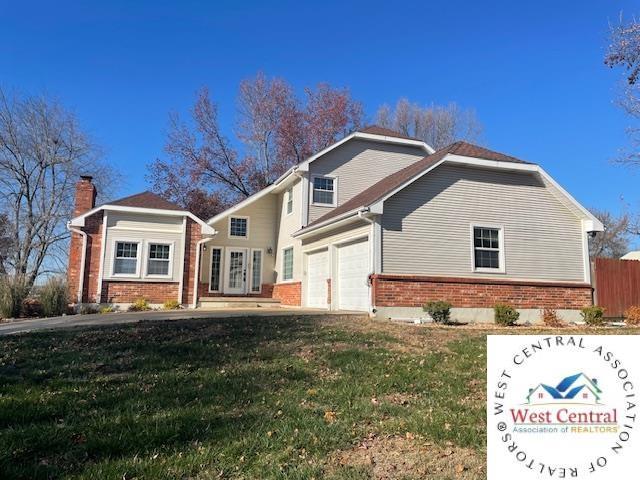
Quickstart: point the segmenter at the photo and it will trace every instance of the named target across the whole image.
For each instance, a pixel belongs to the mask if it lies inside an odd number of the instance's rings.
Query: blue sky
[[[355,2],[207,2],[179,1],[41,2],[0,0],[0,85],[30,93],[48,92],[60,98],[106,150],[107,159],[126,174],[118,193],[125,195],[146,189],[146,165],[162,153],[169,111],[184,111],[192,105],[196,89],[207,84],[219,105],[223,128],[232,136],[238,82],[261,70],[269,75],[285,77],[298,90],[323,81],[350,88],[354,97],[362,101],[370,118],[381,103],[394,103],[401,96],[423,104],[456,102],[463,107],[474,108],[485,127],[484,142],[488,147],[542,164],[559,182],[587,206],[620,211],[624,202],[640,211],[640,172],[611,164],[618,150],[628,143],[624,131],[629,119],[612,103],[621,73],[603,66],[609,22],[616,22],[622,10],[628,17],[639,12],[630,1],[548,1],[526,2],[503,1]]]

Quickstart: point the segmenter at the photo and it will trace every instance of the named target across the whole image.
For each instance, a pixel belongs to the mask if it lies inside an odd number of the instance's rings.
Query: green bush
[[[0,317],[5,318],[18,318],[22,312],[22,305],[28,294],[29,290],[23,278],[19,276],[12,276],[7,275],[0,277]]]
[[[68,298],[68,287],[66,281],[59,277],[51,277],[40,290],[40,302],[42,306],[42,312],[45,317],[58,316],[66,313],[69,301]]]
[[[452,306],[449,302],[443,301],[429,301],[423,306],[423,310],[429,314],[435,323],[448,323],[450,319],[450,311]]]
[[[495,323],[502,326],[514,326],[517,322],[519,318],[520,314],[511,306],[507,304],[498,303],[494,305]]]
[[[597,306],[589,306],[591,307],[586,307],[581,310],[581,315],[584,321],[588,325],[593,326],[597,326],[605,324],[604,315],[604,308]]]
[[[164,310],[173,310],[180,309],[181,305],[180,304],[177,300],[168,300],[164,302],[163,307]]]
[[[128,310],[134,312],[143,311],[147,311],[151,310],[149,303],[145,298],[140,298],[136,300],[129,306]]]
[[[115,311],[114,307],[110,305],[108,305],[100,307],[99,312],[100,314],[104,314],[111,313],[115,312]]]

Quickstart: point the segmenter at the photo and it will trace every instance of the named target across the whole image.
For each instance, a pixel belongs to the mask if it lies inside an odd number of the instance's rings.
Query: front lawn
[[[0,479],[19,478],[180,479],[245,478],[347,479],[382,478],[480,479],[485,477],[485,330],[477,329],[425,327],[340,318],[283,317],[161,322],[37,333],[0,338]]]

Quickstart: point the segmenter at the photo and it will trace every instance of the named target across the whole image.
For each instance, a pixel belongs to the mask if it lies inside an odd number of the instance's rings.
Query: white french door
[[[247,249],[229,247],[225,249],[226,254],[225,263],[225,278],[224,293],[231,294],[246,294],[247,272]]]

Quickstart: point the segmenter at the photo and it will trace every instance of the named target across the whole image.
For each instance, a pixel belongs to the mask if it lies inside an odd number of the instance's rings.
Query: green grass
[[[390,459],[389,450],[407,449],[402,458],[414,459],[389,478],[421,478],[434,467],[431,478],[458,478],[439,467],[424,462],[421,448],[445,453],[445,466],[457,462],[465,467],[465,478],[484,478],[485,420],[485,331],[418,327],[356,320],[287,317],[140,323],[133,325],[57,331],[0,338],[0,479],[103,478],[123,479],[226,478],[358,479],[376,477],[385,464],[370,465],[360,451]],[[369,441],[369,451],[358,446]]]

